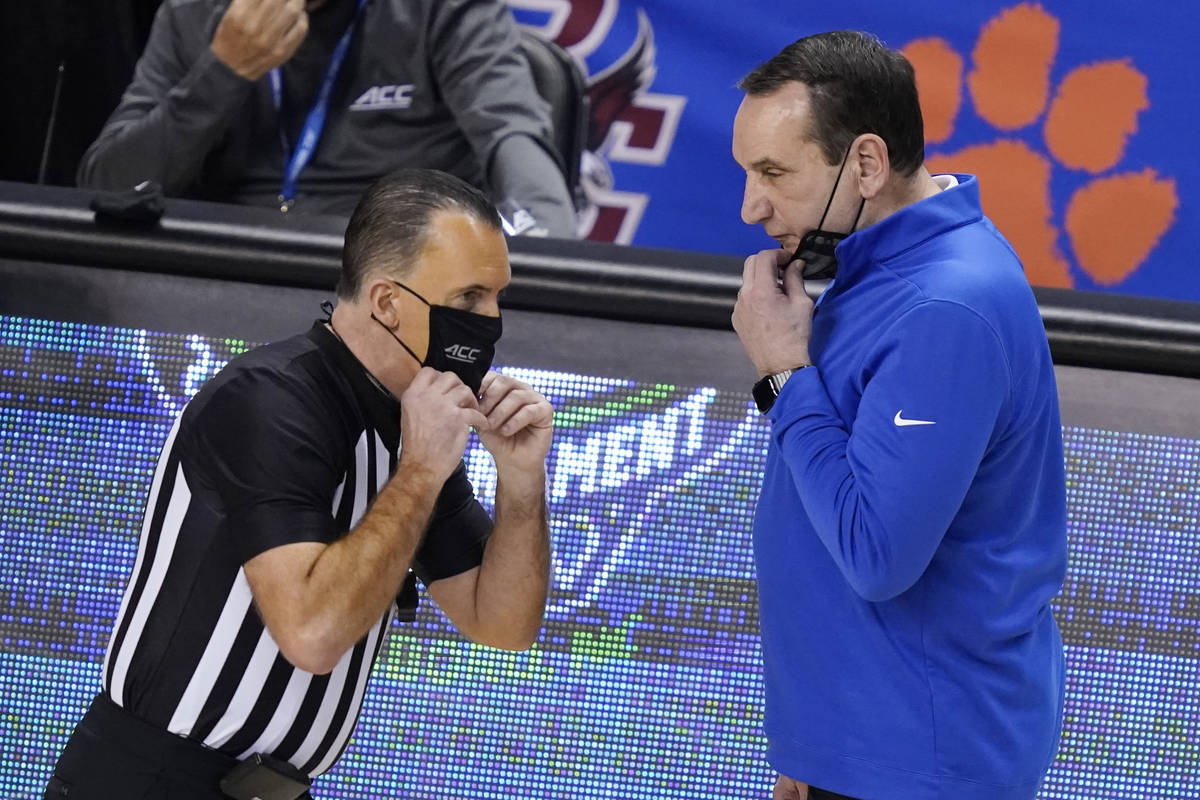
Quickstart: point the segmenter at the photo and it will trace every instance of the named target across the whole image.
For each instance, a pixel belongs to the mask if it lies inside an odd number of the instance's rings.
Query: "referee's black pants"
[[[180,737],[142,721],[115,704],[106,694],[100,693],[75,729],[57,763],[44,794],[44,800],[220,800],[226,799],[218,783],[238,763],[233,757],[204,747],[197,742]]]

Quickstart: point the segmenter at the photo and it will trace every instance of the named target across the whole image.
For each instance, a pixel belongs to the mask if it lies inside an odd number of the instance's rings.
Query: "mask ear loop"
[[[424,365],[424,361],[420,358],[387,326],[378,319],[372,311],[370,317],[393,337],[418,364]],[[418,299],[428,307],[432,308],[432,305],[426,299],[416,292],[402,283],[389,278],[388,281],[403,289]]]
[[[371,312],[371,319],[381,326],[388,334],[392,336],[417,363],[423,365],[423,360],[416,356],[415,352],[410,349],[394,332],[383,323]]]
[[[397,286],[403,289],[411,294],[427,306],[432,307],[432,304],[419,294],[404,284],[391,279],[386,279],[388,280]]]
[[[865,206],[866,200],[864,196],[861,200],[859,208],[853,221],[851,226],[850,233],[854,233],[857,229],[857,225]]]
[[[848,156],[854,144],[852,140],[845,153],[839,171],[835,179],[835,183],[830,194],[825,208],[817,226],[818,231],[823,229],[823,223],[831,206],[840,182],[840,178],[843,173],[848,160]],[[855,221],[857,224],[857,215]]]
[[[814,244],[813,239],[815,233],[823,230],[823,223],[830,209],[846,165],[848,161],[848,156],[853,147],[853,140],[848,146],[842,161],[832,189],[817,227],[802,237],[795,250],[789,259],[789,264],[803,258],[807,251],[813,248]],[[864,197],[851,229],[852,234],[865,205]],[[818,274],[805,276],[808,277],[822,277]],[[827,257],[833,255],[829,253]]]

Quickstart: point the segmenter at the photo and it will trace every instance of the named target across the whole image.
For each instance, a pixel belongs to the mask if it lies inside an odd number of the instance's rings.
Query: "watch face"
[[[778,394],[778,390],[772,381],[773,375],[761,379],[754,384],[752,391],[752,395],[756,405],[760,413],[767,413],[772,406]]]
[[[766,376],[755,383],[752,390],[752,396],[760,412],[765,413],[770,410],[783,386],[796,370],[784,370],[784,371]]]

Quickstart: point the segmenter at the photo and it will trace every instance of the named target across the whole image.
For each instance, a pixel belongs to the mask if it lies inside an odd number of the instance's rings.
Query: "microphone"
[[[57,121],[57,117],[65,68],[65,58],[58,66],[50,114],[44,139],[42,154],[36,183],[40,185],[45,183],[52,143]]]

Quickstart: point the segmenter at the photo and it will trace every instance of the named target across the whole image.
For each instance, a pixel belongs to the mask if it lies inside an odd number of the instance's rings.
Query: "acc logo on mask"
[[[445,348],[444,352],[448,358],[466,363],[475,363],[481,348],[471,348],[465,345],[456,344]]]

